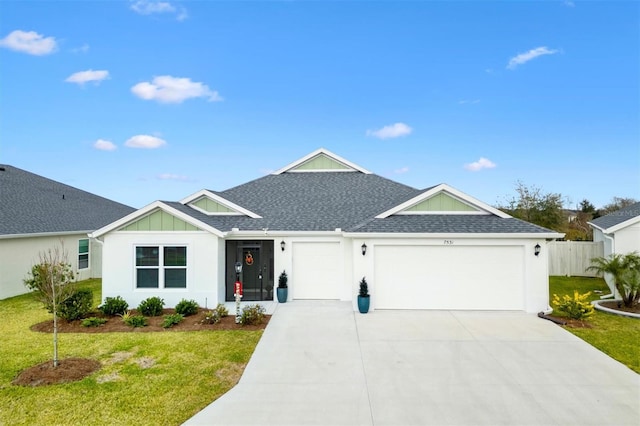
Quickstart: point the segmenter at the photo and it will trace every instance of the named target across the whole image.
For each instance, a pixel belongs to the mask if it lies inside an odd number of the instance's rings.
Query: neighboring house
[[[23,282],[34,264],[39,263],[39,254],[62,244],[68,255],[68,260],[79,279],[84,279],[101,276],[101,245],[90,240],[87,234],[130,213],[135,209],[9,165],[0,165],[0,299],[28,292]]]
[[[640,202],[636,203],[593,220],[589,224],[593,229],[593,238],[594,242],[603,242],[604,246],[604,256],[607,257],[614,253],[625,254],[636,251],[640,253]],[[613,294],[617,294],[610,276],[605,275],[605,279]]]
[[[103,297],[123,296],[133,307],[148,296],[161,296],[169,307],[186,297],[209,307],[233,299],[236,261],[242,262],[243,301],[273,300],[279,274],[284,270],[289,274],[289,299],[328,299],[354,301],[362,276],[368,278],[372,309],[469,309],[542,311],[548,308],[548,285],[546,241],[563,237],[559,233],[516,219],[445,184],[419,190],[376,175],[324,149],[320,149],[269,175],[222,192],[202,190],[177,202],[157,201],[94,232],[91,237],[103,240]]]

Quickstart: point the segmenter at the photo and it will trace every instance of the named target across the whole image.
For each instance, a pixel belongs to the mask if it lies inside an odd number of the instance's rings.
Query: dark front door
[[[234,266],[236,262],[242,262],[242,272],[240,278],[243,285],[243,296],[242,301],[250,301],[273,300],[273,241],[226,241],[226,301],[234,301],[234,296],[235,270]]]

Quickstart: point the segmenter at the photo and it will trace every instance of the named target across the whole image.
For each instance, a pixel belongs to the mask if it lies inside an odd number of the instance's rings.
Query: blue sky
[[[0,7],[0,161],[135,207],[157,200],[178,200],[201,189],[223,190],[263,176],[323,147],[375,173],[420,189],[443,182],[494,206],[513,196],[516,181],[565,196],[569,208],[586,198],[600,208],[615,196],[640,198],[640,2],[548,1],[544,2],[316,1],[134,1],[3,1]]]

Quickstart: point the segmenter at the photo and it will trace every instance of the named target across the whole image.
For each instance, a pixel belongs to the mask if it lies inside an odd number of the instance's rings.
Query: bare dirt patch
[[[138,333],[153,332],[215,331],[234,330],[254,331],[264,329],[272,316],[266,315],[262,324],[245,326],[235,323],[235,315],[229,315],[216,324],[201,323],[205,316],[206,310],[201,309],[197,314],[186,317],[178,324],[166,329],[162,327],[163,316],[148,317],[148,326],[135,328],[124,324],[121,317],[105,317],[100,312],[91,315],[106,319],[106,323],[97,327],[83,327],[80,320],[69,322],[58,320],[58,333],[97,333],[120,332],[134,332]],[[21,372],[12,383],[21,386],[40,386],[79,381],[101,368],[101,363],[95,360],[79,358],[70,358],[59,360],[57,367],[53,367],[53,360],[28,368]],[[31,326],[30,329],[37,332],[53,333],[53,320],[48,320]],[[113,354],[106,364],[121,362],[131,357],[133,354],[126,352],[119,352]],[[142,368],[151,368],[156,362],[150,358],[142,358],[136,362]],[[118,380],[116,373],[98,378],[99,383]],[[164,309],[162,315],[175,314],[175,309]],[[135,309],[131,313],[136,314]]]

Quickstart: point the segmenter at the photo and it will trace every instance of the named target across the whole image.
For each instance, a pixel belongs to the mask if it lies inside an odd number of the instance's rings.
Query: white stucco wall
[[[173,307],[182,299],[195,300],[200,306],[215,307],[219,301],[224,301],[224,246],[215,235],[204,232],[115,232],[104,235],[102,298],[120,296],[128,302],[130,308],[136,308],[142,300],[155,295],[164,299],[165,307]],[[136,289],[135,284],[135,247],[139,245],[160,245],[187,246],[187,289]]]
[[[90,244],[90,253],[89,268],[78,270],[78,240],[88,238],[85,234],[70,234],[72,235],[29,237],[5,239],[0,239],[0,299],[27,293],[27,288],[22,284],[34,264],[39,263],[39,254],[49,249],[60,247],[62,243],[67,254],[67,259],[77,273],[77,280],[100,277],[100,269],[92,269],[100,263],[100,248]]]
[[[640,253],[640,223],[637,223],[615,232],[615,249],[617,253],[622,253],[624,254],[636,251]]]

